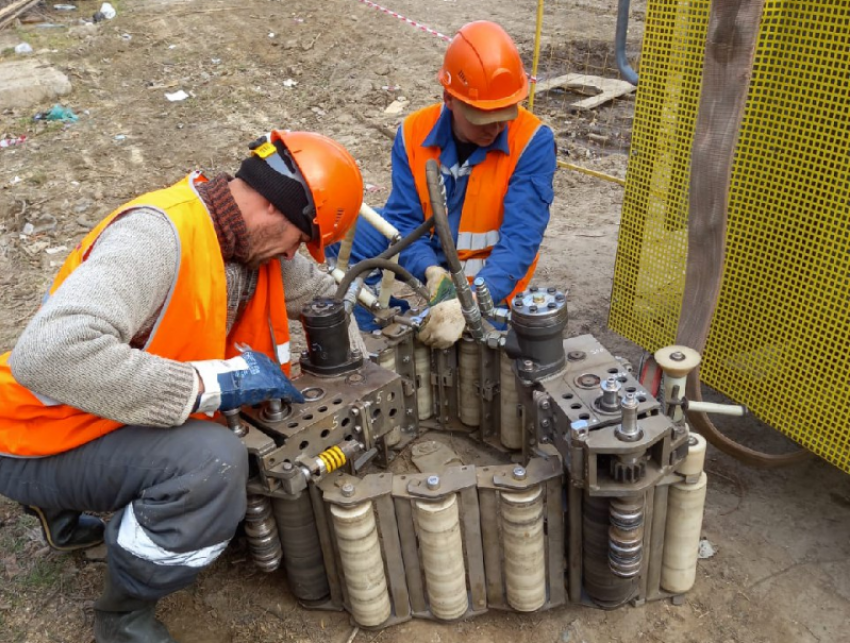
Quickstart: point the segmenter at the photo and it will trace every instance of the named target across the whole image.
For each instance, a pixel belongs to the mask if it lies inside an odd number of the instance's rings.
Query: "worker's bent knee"
[[[248,474],[248,457],[247,450],[241,440],[229,430],[219,425],[203,422],[203,432],[199,434],[193,450],[196,460],[192,467],[194,476],[210,496],[208,500],[212,501],[222,494],[230,494],[234,492],[238,495],[244,495]]]

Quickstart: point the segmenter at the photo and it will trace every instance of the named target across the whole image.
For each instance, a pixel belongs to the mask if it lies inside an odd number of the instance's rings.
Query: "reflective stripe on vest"
[[[537,117],[520,106],[518,118],[509,122],[507,128],[508,154],[495,150],[488,152],[485,159],[474,167],[441,168],[442,172],[457,177],[469,173],[469,178],[459,224],[457,244],[458,256],[464,266],[465,274],[471,279],[483,268],[493,248],[500,240],[500,229],[504,216],[504,199],[516,165],[524,150],[542,123]],[[402,129],[406,151],[425,219],[432,215],[425,169],[426,162],[431,159],[439,161],[440,149],[435,146],[426,148],[422,145],[439,119],[443,106],[436,104],[413,113],[405,119]],[[531,279],[539,258],[538,254],[524,276],[517,284],[512,295],[525,289]]]
[[[196,184],[206,180],[197,172],[171,187],[144,195],[117,209],[93,229],[69,255],[50,288],[50,294],[55,293],[67,277],[83,262],[101,233],[116,217],[133,209],[145,207],[158,210],[168,217],[178,241],[180,255],[176,278],[144,348],[146,352],[179,362],[228,358],[239,354],[235,344],[247,344],[273,358],[282,352],[279,347],[288,347],[289,335],[280,263],[274,260],[260,268],[254,295],[229,334],[226,327],[227,290],[224,264],[212,220],[195,188]],[[81,410],[32,393],[13,378],[8,362],[10,353],[0,356],[0,454],[28,457],[52,455],[80,446],[120,427],[118,422],[89,414]]]

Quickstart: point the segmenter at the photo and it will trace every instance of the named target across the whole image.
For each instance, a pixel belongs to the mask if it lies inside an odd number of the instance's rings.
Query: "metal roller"
[[[459,618],[467,612],[468,601],[457,497],[453,494],[439,501],[417,501],[415,505],[419,532],[419,542],[431,613],[437,618],[443,620],[451,620]]]
[[[331,505],[330,509],[337,541],[340,559],[344,574],[350,611],[355,621],[361,626],[370,627],[379,626],[390,617],[391,609],[386,578],[375,519],[371,501],[350,507]]]
[[[546,603],[546,579],[544,525],[544,506],[542,488],[538,486],[521,492],[501,492],[501,521],[503,544],[506,591],[508,604],[517,611],[526,612],[535,611]]]
[[[516,450],[522,448],[522,430],[519,409],[519,403],[515,376],[512,367],[514,361],[503,352],[500,352],[500,403],[501,407],[500,420],[500,437],[502,445],[508,449]]]
[[[324,600],[329,595],[329,587],[311,500],[307,493],[303,492],[297,496],[277,497],[272,502],[272,508],[279,532],[283,553],[283,564],[286,572],[290,590],[298,600],[308,604]]]
[[[620,606],[629,601],[637,590],[635,579],[616,575],[609,567],[609,548],[610,502],[608,498],[591,496],[585,492],[582,505],[583,509],[582,516],[582,565],[585,590],[595,604],[605,609],[612,609]]]
[[[663,554],[661,577],[661,588],[674,593],[682,593],[691,589],[695,583],[700,534],[706,495],[707,477],[703,471],[695,484],[678,483],[671,485],[668,500],[666,529]]]
[[[459,419],[465,425],[475,427],[480,426],[480,405],[478,401],[480,397],[479,391],[481,367],[478,344],[471,337],[463,337],[459,343],[458,359],[459,363]]]
[[[640,574],[643,556],[643,547],[645,500],[643,496],[628,498],[611,498],[609,508],[610,525],[609,532],[609,568],[617,576],[623,578],[632,578]]]
[[[418,420],[425,420],[433,416],[433,396],[431,386],[431,356],[430,349],[426,346],[417,342],[414,346],[414,355],[416,378],[417,402]]]
[[[280,566],[282,559],[282,551],[276,523],[272,515],[271,503],[268,497],[256,494],[249,494],[247,498],[247,504],[244,528],[252,558],[257,567],[263,571],[268,572],[275,571]]]
[[[378,365],[393,372],[397,372],[396,353],[395,347],[391,346],[380,353],[378,357]],[[384,436],[384,440],[387,445],[391,447],[397,445],[401,439],[401,431],[400,426],[395,426]]]

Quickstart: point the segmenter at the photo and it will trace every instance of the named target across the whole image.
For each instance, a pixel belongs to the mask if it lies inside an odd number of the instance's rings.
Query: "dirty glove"
[[[287,404],[304,402],[304,397],[275,362],[265,354],[251,350],[246,350],[236,357],[226,360],[211,360],[191,362],[203,382],[204,390],[200,397],[196,411],[201,412],[236,409],[244,405],[252,405],[270,399],[280,399]]]
[[[459,340],[466,326],[460,302],[457,298],[457,292],[449,274],[446,270],[438,266],[431,266],[426,271],[427,286],[431,296],[429,313],[419,331],[418,338],[425,344],[437,349],[444,349],[449,347]]]

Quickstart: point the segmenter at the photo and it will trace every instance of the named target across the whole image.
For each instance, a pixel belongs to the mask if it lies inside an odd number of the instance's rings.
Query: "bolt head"
[[[440,480],[439,476],[435,475],[430,475],[426,480],[426,484],[427,488],[431,490],[437,490],[440,486]]]
[[[683,361],[687,358],[686,357],[683,352],[678,351],[672,352],[669,356],[671,360],[676,361]]]
[[[353,484],[349,482],[342,485],[341,490],[342,495],[346,497],[352,497],[355,491],[355,488]]]
[[[524,480],[527,476],[527,472],[525,468],[521,466],[518,466],[513,468],[512,474],[513,478],[519,480]]]

